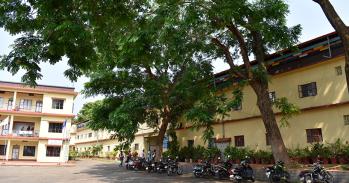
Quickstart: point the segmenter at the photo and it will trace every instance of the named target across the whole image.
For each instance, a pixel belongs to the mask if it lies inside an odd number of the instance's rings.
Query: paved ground
[[[15,166],[0,166],[0,183],[65,183],[69,182],[76,183],[101,183],[124,182],[129,183],[133,182],[140,183],[176,183],[189,182],[212,183],[230,182],[228,181],[222,181],[192,178],[191,174],[187,174],[180,176],[173,176],[169,177],[165,174],[149,174],[144,172],[128,171],[123,168],[119,168],[113,163],[109,161],[91,160],[84,160],[80,161],[77,161],[76,166],[72,167],[57,167],[51,166],[47,167]]]

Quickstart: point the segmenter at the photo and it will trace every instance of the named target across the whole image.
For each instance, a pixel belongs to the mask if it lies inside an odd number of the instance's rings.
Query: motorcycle
[[[156,162],[154,161],[147,161],[145,166],[145,170],[149,173],[154,172],[156,172],[157,166]]]
[[[273,166],[269,167],[266,168],[265,171],[267,177],[270,183],[277,182],[283,182],[288,183],[290,178],[290,174],[286,171],[286,169],[284,165],[284,162],[280,161],[277,161]]]
[[[126,169],[131,170],[140,170],[144,169],[143,166],[143,160],[141,159],[136,158],[128,160],[128,162],[126,164]]]
[[[197,164],[193,167],[193,171],[194,177],[198,178],[199,177],[210,177],[215,175],[215,173],[213,167],[209,161],[210,160],[206,160],[203,164]]]
[[[156,172],[161,173],[167,172],[167,169],[168,165],[166,161],[167,160],[161,159],[160,160],[156,165]]]
[[[233,166],[233,165],[230,161],[230,156],[228,156],[227,160],[224,162],[220,164],[215,166],[214,168],[215,172],[215,175],[220,179],[222,179],[229,178],[231,174],[231,169]],[[218,159],[220,162],[220,157]]]
[[[324,168],[321,164],[322,162],[319,161],[313,164],[313,169],[311,170],[305,170],[299,173],[300,182],[305,183],[333,183],[333,175]]]
[[[249,164],[249,158],[247,157],[242,161],[238,167],[231,170],[230,180],[234,181],[239,183],[243,181],[249,181],[254,182],[255,180],[253,170]]]
[[[179,166],[178,162],[178,158],[177,156],[175,160],[168,159],[170,160],[168,160],[167,171],[167,175],[169,176],[176,173],[179,175],[183,174],[183,169]]]

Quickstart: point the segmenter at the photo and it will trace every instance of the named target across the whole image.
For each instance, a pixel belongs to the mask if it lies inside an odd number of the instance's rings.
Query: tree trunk
[[[272,107],[272,104],[269,97],[268,84],[269,83],[264,83],[261,81],[251,81],[250,84],[254,90],[257,96],[257,104],[260,111],[265,128],[266,128],[267,136],[269,139],[271,145],[272,151],[275,161],[281,160],[287,164],[290,162],[288,154],[284,143],[277,123],[275,117]]]
[[[168,121],[164,119],[163,120],[161,124],[159,132],[157,138],[157,145],[159,150],[157,156],[158,157],[160,158],[162,154],[163,150],[163,142],[167,129],[168,125]]]
[[[349,29],[344,23],[337,13],[332,5],[329,0],[312,0],[315,2],[319,4],[330,23],[339,35],[343,45],[345,54],[345,71],[347,84],[348,87],[349,80]],[[347,86],[348,91],[349,93],[349,86],[348,88]]]

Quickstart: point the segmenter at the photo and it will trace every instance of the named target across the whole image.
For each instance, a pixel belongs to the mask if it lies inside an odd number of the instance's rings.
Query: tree
[[[329,0],[312,0],[315,2],[319,4],[327,18],[330,23],[336,31],[340,38],[341,39],[344,50],[345,60],[345,70],[347,83],[349,83],[349,28],[342,20],[337,13]],[[349,87],[347,87],[348,91],[349,93]]]
[[[85,1],[81,0],[65,1],[40,1],[8,0],[0,4],[0,26],[12,34],[21,34],[20,38],[16,40],[10,53],[2,57],[0,66],[15,74],[20,68],[26,71],[21,80],[33,86],[41,77],[39,64],[44,61],[54,64],[66,57],[70,67],[65,73],[72,81],[84,74],[92,79],[86,84],[84,93],[88,96],[103,94],[107,98],[87,106],[83,118],[88,118],[93,129],[107,129],[115,131],[119,140],[128,143],[132,142],[135,134],[141,124],[146,124],[151,127],[157,128],[157,140],[158,146],[162,147],[162,142],[169,125],[176,126],[177,119],[187,110],[208,90],[207,83],[202,81],[212,80],[212,71],[209,60],[204,60],[203,55],[195,54],[197,49],[202,49],[202,42],[196,42],[189,33],[194,31],[182,22],[178,21],[179,12],[156,8],[154,2],[140,0],[130,1]],[[178,16],[174,19],[168,18]]]
[[[213,57],[224,59],[229,65],[231,78],[236,84],[237,80],[242,86],[246,83],[251,86],[257,97],[257,105],[260,111],[263,122],[271,144],[273,155],[276,160],[282,160],[287,163],[290,161],[272,108],[273,104],[269,98],[269,82],[268,69],[271,63],[266,59],[269,52],[290,47],[296,43],[301,30],[301,26],[286,27],[286,16],[288,12],[288,5],[281,0],[261,0],[253,1],[241,0],[227,1],[223,0],[207,1],[195,0],[197,1],[174,1],[168,2],[165,6],[169,7],[173,9],[178,6],[184,9],[183,13],[187,22],[198,31],[207,31],[203,41],[210,42],[217,47],[207,54]],[[294,110],[293,105],[276,105],[278,106],[287,106]],[[282,103],[286,100],[278,100]],[[196,17],[197,21],[193,21]]]

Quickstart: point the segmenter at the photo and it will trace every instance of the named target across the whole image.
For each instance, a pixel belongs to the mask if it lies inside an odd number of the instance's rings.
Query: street
[[[149,174],[142,171],[129,171],[123,168],[119,168],[112,161],[94,160],[82,160],[76,162],[76,166],[70,167],[60,167],[50,166],[46,167],[40,166],[41,167],[21,166],[0,166],[0,183],[64,183],[68,182],[79,183],[100,183],[123,182],[129,182],[127,183],[135,182],[146,183],[150,182],[154,183],[169,182],[177,183],[186,182],[196,182],[211,183],[230,182],[228,181],[220,181],[212,179],[199,179],[193,178],[191,174],[187,174],[180,176],[168,176],[165,174],[159,174],[155,173]]]

